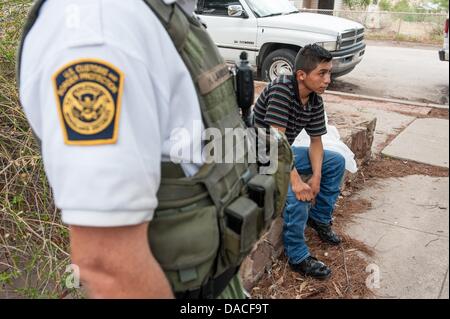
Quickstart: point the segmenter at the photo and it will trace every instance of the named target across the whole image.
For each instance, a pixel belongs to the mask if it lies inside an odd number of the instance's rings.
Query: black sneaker
[[[304,276],[308,276],[312,277],[316,279],[328,279],[331,274],[331,269],[322,262],[311,256],[308,256],[305,260],[298,264],[293,264],[289,263],[292,270],[301,274]]]
[[[307,222],[308,226],[309,226],[315,230],[316,230],[320,238],[324,241],[332,245],[338,245],[341,243],[341,239],[332,229],[332,224],[326,224],[320,223],[310,218],[309,218]]]

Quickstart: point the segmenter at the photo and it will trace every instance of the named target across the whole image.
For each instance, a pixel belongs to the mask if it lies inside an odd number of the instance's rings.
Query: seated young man
[[[340,154],[329,151],[324,151],[321,136],[326,134],[326,126],[323,100],[319,95],[323,93],[331,82],[332,56],[328,51],[318,45],[312,44],[302,48],[296,58],[294,75],[283,75],[267,86],[260,96],[254,109],[255,115],[255,123],[257,127],[267,127],[271,126],[285,133],[291,145],[300,132],[305,129],[311,139],[310,147],[293,147],[295,167],[291,174],[291,182],[284,214],[284,226],[283,233],[285,250],[288,257],[291,268],[301,274],[319,279],[324,279],[330,277],[331,269],[311,255],[305,241],[304,232],[306,224],[315,229],[322,240],[333,245],[339,245],[341,240],[332,229],[332,216],[336,201],[340,192],[340,187],[345,169],[345,160]],[[305,176],[311,176],[308,181],[303,181],[300,175]]]

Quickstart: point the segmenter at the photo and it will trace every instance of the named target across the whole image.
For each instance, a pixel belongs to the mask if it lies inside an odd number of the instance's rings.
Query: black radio
[[[247,52],[243,51],[240,56],[240,63],[236,67],[236,81],[235,85],[237,97],[237,101],[238,105],[241,109],[242,117],[247,127],[253,127],[253,119],[251,107],[254,101],[254,85],[253,70],[249,64]]]

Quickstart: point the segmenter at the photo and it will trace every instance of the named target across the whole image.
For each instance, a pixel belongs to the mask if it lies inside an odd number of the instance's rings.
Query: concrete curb
[[[353,98],[358,99],[363,99],[376,101],[380,102],[393,103],[402,104],[412,106],[431,108],[444,109],[449,109],[449,105],[444,105],[429,103],[425,103],[409,101],[396,99],[383,98],[365,95],[361,95],[357,94],[340,92],[336,91],[328,90],[324,93],[337,96]],[[255,88],[259,89],[263,88],[269,83],[260,81],[255,81]]]
[[[375,97],[371,96],[340,92],[336,91],[326,91],[325,94],[327,94],[345,97],[349,97],[359,99],[364,99],[376,101],[381,102],[393,103],[402,104],[413,106],[432,108],[445,109],[449,110],[449,105],[444,105],[429,103],[425,103],[408,101],[396,99],[392,99]]]

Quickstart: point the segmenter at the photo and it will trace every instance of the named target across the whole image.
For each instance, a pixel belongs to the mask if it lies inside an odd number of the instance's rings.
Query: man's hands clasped
[[[316,197],[320,191],[320,184],[321,180],[320,176],[312,176],[307,183],[303,182],[298,172],[294,169],[291,174],[291,180],[292,190],[296,196],[297,199],[301,201],[311,202],[314,203]]]

